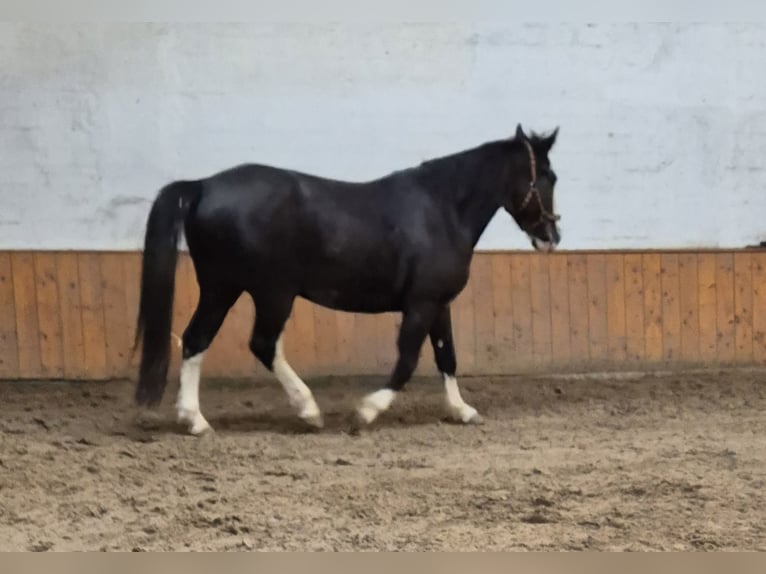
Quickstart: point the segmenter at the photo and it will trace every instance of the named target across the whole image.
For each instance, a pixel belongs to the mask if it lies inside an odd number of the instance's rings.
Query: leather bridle
[[[534,225],[544,222],[555,222],[560,220],[560,215],[550,212],[544,207],[539,190],[537,186],[537,164],[535,155],[531,145],[526,139],[522,139],[529,155],[530,168],[531,176],[529,188],[522,202],[519,211],[522,212],[530,203],[533,198],[536,198],[540,212],[540,216],[538,220]]]

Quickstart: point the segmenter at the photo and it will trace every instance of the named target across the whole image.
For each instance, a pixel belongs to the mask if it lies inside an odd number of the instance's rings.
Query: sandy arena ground
[[[442,421],[441,386],[437,378],[416,380],[374,427],[357,436],[349,433],[348,412],[364,393],[378,386],[381,380],[341,379],[311,384],[328,424],[321,433],[308,433],[293,416],[277,383],[203,383],[202,407],[217,433],[200,438],[183,435],[172,421],[147,431],[132,424],[131,383],[0,383],[0,550],[721,550],[766,550],[766,373],[732,371],[622,379],[561,380],[552,378],[506,377],[462,380],[463,394],[487,419],[482,427],[463,427]],[[175,389],[171,384],[162,411],[169,422]]]

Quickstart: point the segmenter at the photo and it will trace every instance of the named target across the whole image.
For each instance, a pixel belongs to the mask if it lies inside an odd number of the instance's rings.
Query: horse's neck
[[[504,166],[498,161],[499,157],[483,146],[473,150],[432,161],[426,166],[427,184],[437,193],[445,195],[445,200],[453,203],[461,225],[474,247],[500,206],[500,194],[498,188],[504,178]]]
[[[481,236],[501,205],[500,200],[500,194],[497,187],[501,182],[503,175],[501,169],[490,162],[478,162],[465,171],[459,184],[462,188],[458,194],[458,213],[464,228],[470,236],[473,247],[477,244]]]
[[[499,202],[487,193],[478,193],[472,195],[460,216],[464,227],[469,234],[471,238],[472,245],[475,247],[486,228],[500,207]]]

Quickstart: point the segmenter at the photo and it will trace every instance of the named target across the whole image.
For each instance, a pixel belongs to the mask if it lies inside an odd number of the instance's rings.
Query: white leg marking
[[[289,401],[292,406],[298,410],[298,416],[305,421],[313,426],[321,428],[323,426],[322,415],[310,389],[307,386],[289,365],[284,356],[281,338],[277,342],[275,355],[273,363],[273,370],[276,377],[282,385],[288,396]]]
[[[188,424],[190,434],[197,435],[212,429],[201,413],[199,403],[199,387],[204,351],[183,361],[180,372],[180,386],[177,401],[177,414],[179,422]]]
[[[390,389],[381,389],[366,396],[363,400],[357,411],[358,415],[365,424],[370,424],[383,412],[389,408],[396,396],[396,392]]]
[[[444,380],[446,395],[446,403],[449,416],[456,421],[466,423],[480,424],[482,420],[476,409],[465,403],[461,396],[456,377],[444,374]]]

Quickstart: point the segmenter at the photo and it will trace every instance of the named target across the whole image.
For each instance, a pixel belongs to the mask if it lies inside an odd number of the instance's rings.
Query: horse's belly
[[[376,313],[400,310],[401,302],[401,292],[391,277],[366,277],[361,274],[339,278],[328,274],[312,284],[304,286],[301,295],[305,298],[317,304],[333,309],[351,312],[368,313]]]

